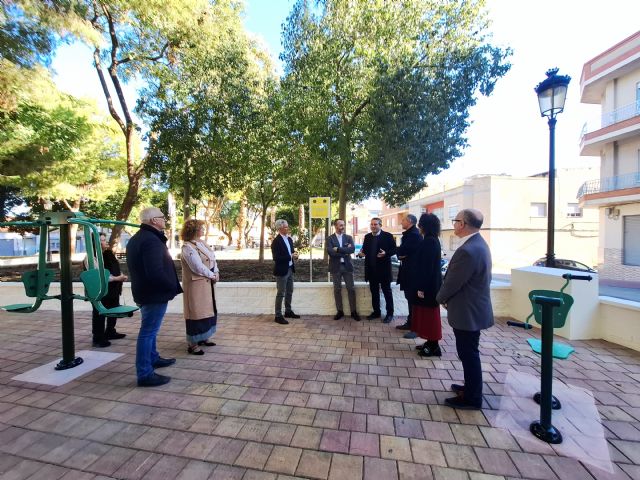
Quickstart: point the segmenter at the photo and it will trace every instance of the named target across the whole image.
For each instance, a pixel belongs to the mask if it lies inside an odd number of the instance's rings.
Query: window
[[[578,203],[568,203],[567,206],[567,217],[570,217],[579,218],[583,216],[583,213],[582,208],[580,208]]]
[[[431,213],[438,217],[441,223],[444,221],[444,213],[443,208],[434,208]]]
[[[457,205],[453,205],[448,207],[448,218],[450,219],[454,219],[459,211],[459,206]]]
[[[534,202],[530,204],[530,217],[546,217],[547,215],[547,204],[545,203],[536,203]]]
[[[633,215],[629,216],[624,216],[623,219],[624,226],[623,227],[624,232],[623,241],[623,264],[625,265],[640,266],[640,242],[636,239],[640,238],[640,215]]]

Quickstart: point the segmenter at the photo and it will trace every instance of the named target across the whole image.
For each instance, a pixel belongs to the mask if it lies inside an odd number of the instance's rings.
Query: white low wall
[[[236,314],[273,314],[276,290],[275,282],[222,282],[216,285],[216,300],[219,313]],[[296,282],[294,286],[292,308],[297,313],[307,315],[332,315],[336,313],[332,282],[318,282],[310,283]],[[32,299],[25,296],[23,283],[18,282],[2,282],[0,286],[0,305],[20,303],[32,303]],[[510,285],[502,285],[491,289],[495,316],[509,316],[509,307],[511,299]],[[356,282],[356,298],[358,312],[362,315],[368,315],[372,310],[370,289],[365,282]],[[407,315],[407,303],[402,292],[397,285],[393,284],[394,310],[395,315],[403,316]],[[182,297],[179,296],[169,303],[168,312],[173,313],[183,312]],[[123,285],[123,303],[131,305],[133,303],[129,282]],[[48,310],[60,310],[60,303],[56,300],[49,300],[44,302],[41,308]],[[74,301],[75,311],[91,311],[90,302]],[[343,286],[342,292],[344,313],[350,315],[346,290]],[[49,295],[59,294],[60,289],[59,283],[51,283]],[[74,283],[74,292],[83,295],[83,289],[80,283]],[[385,299],[381,296],[381,310],[385,313]]]
[[[609,297],[600,297],[599,314],[598,313],[600,338],[607,341],[640,351],[640,303]]]

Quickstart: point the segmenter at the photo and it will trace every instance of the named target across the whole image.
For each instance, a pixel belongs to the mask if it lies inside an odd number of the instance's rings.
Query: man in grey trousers
[[[351,315],[354,320],[360,321],[360,317],[357,312],[355,291],[353,275],[353,266],[351,262],[351,256],[355,250],[355,246],[352,237],[344,233],[345,229],[345,222],[341,219],[334,220],[334,227],[335,233],[330,236],[327,241],[327,252],[329,256],[329,270],[332,276],[334,291],[334,296],[337,312],[333,320],[338,320],[344,317],[341,287],[343,278],[347,289]]]
[[[488,245],[479,233],[483,220],[482,213],[474,209],[466,209],[459,212],[453,221],[454,233],[460,240],[460,244],[451,258],[447,272],[436,298],[448,311],[447,315],[449,324],[453,329],[456,341],[457,352],[463,367],[465,385],[451,384],[451,390],[456,393],[455,397],[445,399],[445,404],[451,407],[461,409],[480,409],[482,404],[482,391],[483,385],[481,364],[479,350],[480,331],[491,327],[494,323],[490,292],[492,260]]]

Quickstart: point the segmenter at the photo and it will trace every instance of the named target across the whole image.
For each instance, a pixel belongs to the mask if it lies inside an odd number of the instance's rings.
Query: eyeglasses
[[[459,222],[465,223],[462,221],[464,220],[455,219],[454,220],[453,218],[452,223]]]
[[[155,217],[152,218],[156,219],[159,219],[166,220],[165,216],[159,216]]]

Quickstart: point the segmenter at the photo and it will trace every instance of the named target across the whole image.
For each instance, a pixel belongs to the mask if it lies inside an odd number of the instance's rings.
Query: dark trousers
[[[467,331],[454,328],[453,330],[455,335],[457,352],[459,358],[462,363],[464,374],[464,399],[466,403],[479,407],[482,403],[482,391],[483,385],[481,364],[479,350],[480,331]]]
[[[93,307],[92,314],[92,334],[94,342],[98,342],[106,340],[106,332],[111,330],[115,330],[117,319],[112,317],[105,317],[104,315],[100,315],[97,310]],[[105,319],[106,321],[106,331],[105,330]]]
[[[410,326],[411,326],[411,319],[412,305],[411,301],[412,299],[412,295],[410,295],[409,291],[405,290],[404,291],[405,299],[407,300],[408,312],[406,323]]]
[[[381,289],[385,299],[386,309],[387,315],[394,315],[394,310],[393,297],[390,285],[390,281],[380,281],[377,279],[369,279],[369,285],[372,301],[373,312],[380,313],[380,294],[379,290]]]

